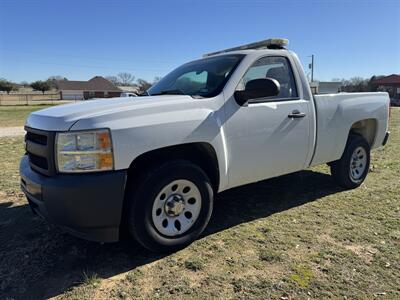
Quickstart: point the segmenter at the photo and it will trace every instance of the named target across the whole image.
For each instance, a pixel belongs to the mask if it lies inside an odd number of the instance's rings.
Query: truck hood
[[[105,116],[121,112],[126,114],[130,112],[136,116],[138,112],[142,115],[147,113],[163,111],[182,107],[185,103],[189,103],[193,101],[192,97],[185,95],[164,95],[160,96],[132,97],[113,98],[93,100],[77,103],[61,105],[56,106],[37,111],[30,114],[26,122],[26,126],[33,128],[51,131],[68,131],[78,120]]]

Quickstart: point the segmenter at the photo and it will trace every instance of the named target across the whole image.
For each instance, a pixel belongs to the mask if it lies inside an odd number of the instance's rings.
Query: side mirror
[[[234,96],[236,100],[239,105],[244,105],[248,100],[253,99],[269,97],[276,96],[280,93],[280,86],[279,82],[275,79],[269,78],[262,78],[260,79],[255,79],[248,82],[247,83],[244,90],[234,92]]]

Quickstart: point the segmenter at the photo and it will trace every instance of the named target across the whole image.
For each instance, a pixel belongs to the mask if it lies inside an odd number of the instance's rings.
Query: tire
[[[367,141],[362,136],[355,134],[351,134],[348,139],[343,155],[340,159],[330,164],[331,169],[331,173],[335,181],[342,187],[348,189],[354,189],[362,184],[368,174],[370,162],[370,147]]]
[[[128,210],[128,230],[139,243],[150,251],[167,253],[184,248],[198,238],[209,222],[213,207],[213,191],[211,183],[205,172],[197,166],[187,161],[173,161],[165,163],[158,167],[149,169],[146,174],[137,184],[135,188],[127,192]]]

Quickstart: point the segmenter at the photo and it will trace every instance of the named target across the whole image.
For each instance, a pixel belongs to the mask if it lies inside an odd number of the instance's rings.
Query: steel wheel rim
[[[200,213],[202,201],[200,191],[194,183],[188,180],[182,179],[178,180],[175,180],[163,187],[155,199],[154,199],[152,211],[152,220],[155,227],[161,234],[170,237],[181,235],[189,230],[197,220]]]
[[[353,152],[351,157],[350,164],[350,169],[349,173],[351,178],[353,181],[357,181],[361,180],[364,174],[366,168],[367,162],[367,154],[366,150],[362,147],[357,147]]]

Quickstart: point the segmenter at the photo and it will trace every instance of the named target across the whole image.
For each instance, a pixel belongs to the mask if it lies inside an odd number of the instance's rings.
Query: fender
[[[103,117],[83,119],[74,124],[71,130],[81,130],[87,128],[108,128],[111,130],[113,143],[115,170],[127,169],[135,158],[147,152],[171,146],[193,143],[208,143],[213,147],[217,156],[220,179],[219,191],[224,190],[228,185],[228,177],[227,152],[223,127],[223,122],[224,114],[218,109],[214,110],[209,108],[211,103],[219,103],[218,99],[202,100],[191,100],[191,103],[185,103],[184,107],[172,106],[165,107],[164,111],[153,111],[149,113],[130,115],[125,118],[121,113],[116,114],[114,118],[108,115],[107,119],[101,118]]]

